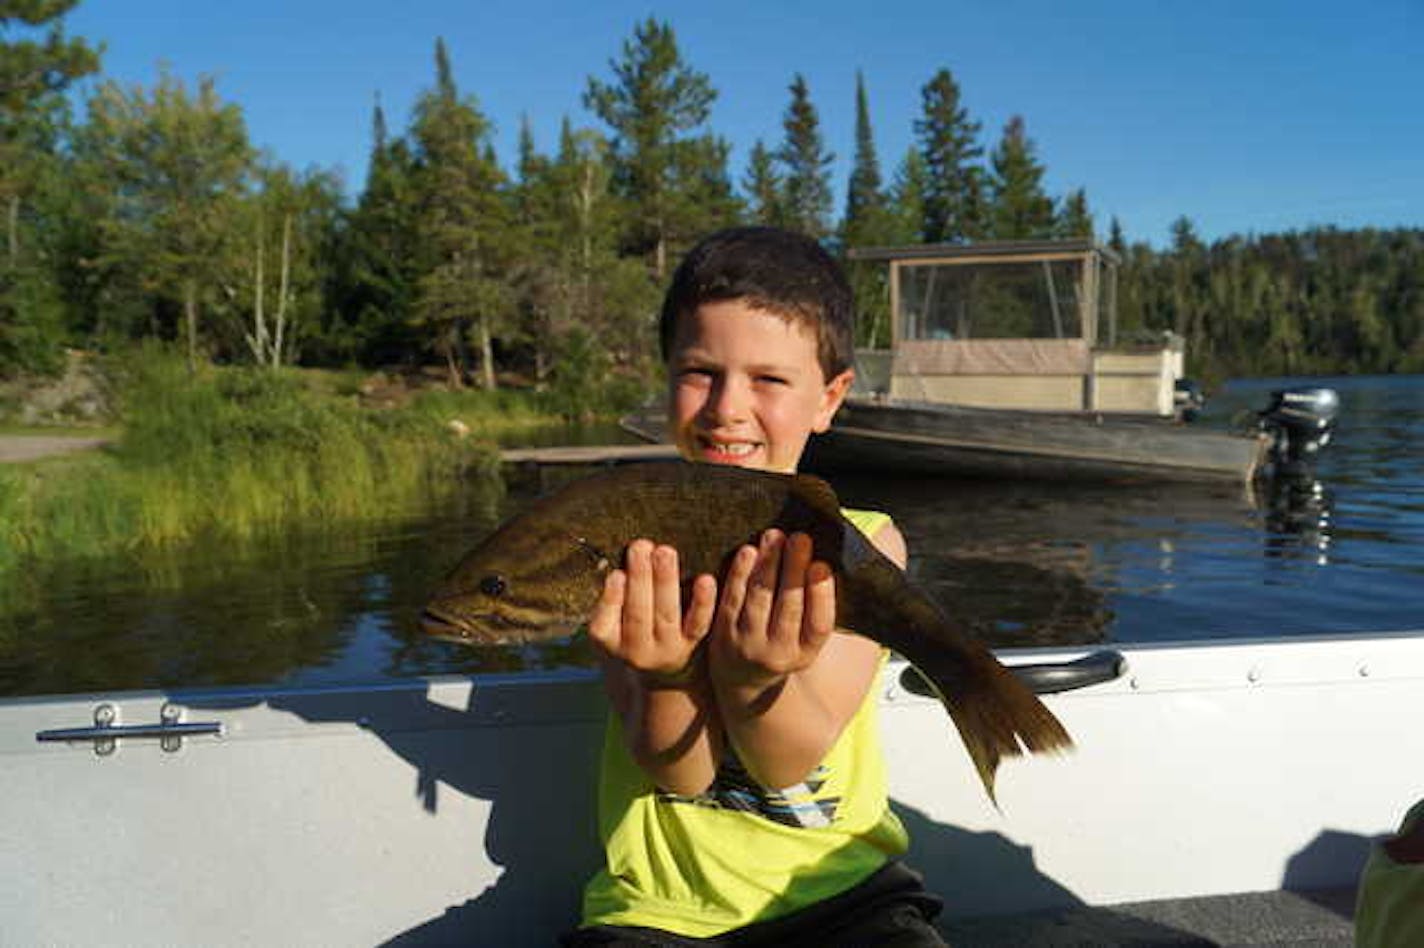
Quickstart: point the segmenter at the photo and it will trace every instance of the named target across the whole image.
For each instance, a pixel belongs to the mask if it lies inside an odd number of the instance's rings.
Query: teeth
[[[710,443],[709,447],[716,452],[734,456],[744,456],[750,454],[755,447],[749,443]]]

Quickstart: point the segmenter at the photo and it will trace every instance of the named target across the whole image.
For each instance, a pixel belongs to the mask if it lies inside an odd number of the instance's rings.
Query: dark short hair
[[[819,363],[827,381],[853,366],[854,312],[852,291],[841,267],[817,241],[805,235],[774,227],[733,227],[710,234],[688,252],[674,274],[662,306],[659,331],[663,361],[670,357],[680,321],[707,302],[739,300],[810,328],[815,333]]]

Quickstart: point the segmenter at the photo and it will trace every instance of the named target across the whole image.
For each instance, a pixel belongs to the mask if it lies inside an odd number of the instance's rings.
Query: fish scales
[[[621,564],[625,548],[633,539],[646,538],[676,547],[685,582],[704,572],[722,576],[734,551],[771,528],[810,535],[816,555],[837,574],[837,624],[899,652],[919,670],[948,710],[992,800],[996,770],[1002,757],[1069,749],[1072,741],[1054,715],[971,634],[914,584],[842,515],[834,490],[818,478],[682,463],[629,465],[576,481],[518,513],[466,555],[432,593],[423,622],[429,634],[474,644],[524,642],[569,635],[588,619],[608,571]]]

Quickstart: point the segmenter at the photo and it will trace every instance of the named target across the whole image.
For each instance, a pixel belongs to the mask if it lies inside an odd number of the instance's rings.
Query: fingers
[[[668,546],[656,546],[652,552],[652,603],[653,633],[655,638],[662,641],[680,637],[682,630],[682,619],[680,580],[678,557],[676,550]]]
[[[691,586],[691,601],[683,621],[682,633],[685,639],[695,642],[705,637],[710,630],[717,603],[717,582],[712,576],[703,574],[697,577]]]
[[[822,561],[815,561],[806,569],[805,586],[807,596],[805,616],[802,625],[802,640],[804,646],[818,651],[835,629],[836,599],[834,574],[829,565]]]
[[[588,626],[590,639],[605,652],[611,654],[617,651],[621,638],[621,620],[628,578],[624,570],[616,569],[611,571],[605,579],[603,590],[589,619]]]
[[[747,597],[750,578],[759,561],[759,552],[757,547],[746,545],[736,551],[727,570],[717,611],[716,626],[727,634],[736,635]]]
[[[768,530],[757,547],[744,547],[735,555],[726,577],[717,619],[718,635],[726,639],[736,660],[770,673],[785,673],[810,665],[835,627],[835,597],[833,573],[826,563],[813,560],[813,543],[807,535],[798,533],[788,538],[778,530]]]
[[[625,640],[652,637],[654,629],[655,590],[652,558],[655,545],[650,540],[638,539],[628,546],[625,556],[625,566],[628,578],[624,605],[621,617],[622,633]]]
[[[634,540],[626,549],[624,569],[610,571],[588,622],[590,638],[606,653],[641,671],[676,672],[686,667],[698,642],[707,634],[716,605],[716,581],[710,576],[700,576],[692,585],[688,610],[683,613],[680,567],[677,551],[669,546],[659,546],[646,539]]]
[[[804,614],[807,573],[812,554],[812,542],[806,534],[797,533],[786,539],[775,616],[774,633],[784,637],[799,637]]]

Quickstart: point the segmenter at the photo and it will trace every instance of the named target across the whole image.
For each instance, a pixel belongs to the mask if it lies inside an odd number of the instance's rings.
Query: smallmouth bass
[[[807,474],[790,475],[678,462],[630,465],[573,482],[514,516],[466,555],[432,593],[422,620],[427,634],[472,644],[522,643],[570,635],[589,618],[609,571],[621,564],[626,545],[643,537],[677,548],[684,583],[705,572],[722,578],[731,556],[743,544],[754,544],[768,527],[811,536],[815,558],[827,562],[836,576],[836,626],[875,640],[909,660],[933,688],[956,725],[988,795],[993,799],[995,773],[1002,757],[1067,750],[1073,742],[1056,717],[982,643],[953,621],[842,515],[836,494],[826,482]]]

